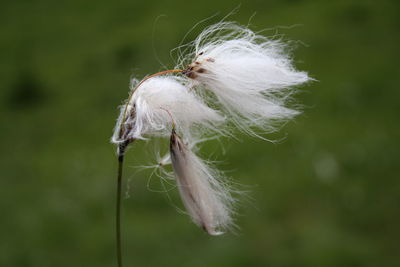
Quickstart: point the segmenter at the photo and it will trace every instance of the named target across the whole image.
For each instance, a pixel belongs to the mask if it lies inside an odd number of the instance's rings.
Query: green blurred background
[[[137,166],[151,163],[151,144],[140,143],[128,152],[125,171],[125,181],[130,180],[130,197],[123,200],[123,230],[125,266],[333,266],[399,266],[400,215],[399,144],[399,86],[400,1],[360,1],[254,0],[243,2],[238,12],[229,18],[245,25],[255,12],[251,22],[253,30],[272,29],[265,34],[283,34],[287,39],[296,41],[295,64],[299,69],[308,71],[318,81],[304,87],[297,100],[305,106],[305,112],[272,138],[287,137],[282,143],[275,144],[240,135],[240,141],[228,138],[207,143],[202,153],[222,162],[219,166],[251,192],[248,199],[242,199],[236,222],[241,228],[237,235],[227,234],[221,237],[209,237],[193,224],[188,217],[177,212],[175,206],[182,207],[176,190],[169,191],[170,201],[165,193],[151,192],[164,189],[156,176],[149,181],[150,171],[138,171]],[[240,1],[215,0],[189,1],[18,1],[2,1],[0,12],[0,109],[1,113],[0,196],[0,266],[52,266],[115,266],[114,217],[116,160],[114,149],[109,140],[118,113],[117,106],[127,97],[129,80],[132,75],[139,78],[163,69],[157,58],[170,68],[175,64],[168,52],[178,45],[190,28],[201,20],[219,12],[217,16],[202,24],[189,34],[187,40],[192,40],[205,26],[218,21],[239,5]]]

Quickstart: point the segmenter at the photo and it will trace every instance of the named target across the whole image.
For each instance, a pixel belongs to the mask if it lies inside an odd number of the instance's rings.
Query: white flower
[[[218,235],[223,234],[225,230],[232,226],[232,221],[231,217],[233,200],[231,196],[229,187],[221,182],[222,178],[220,173],[214,170],[193,153],[184,143],[174,130],[171,135],[170,146],[170,153],[173,167],[180,194],[183,202],[194,223],[201,227],[211,235]]]
[[[197,144],[211,138],[207,133],[227,134],[225,126],[228,119],[246,133],[258,136],[257,130],[266,133],[276,131],[280,125],[300,113],[288,106],[295,91],[294,87],[312,80],[306,73],[295,69],[283,43],[277,40],[272,40],[257,34],[246,28],[230,22],[222,22],[207,28],[187,47],[186,51],[192,46],[193,50],[192,54],[181,56],[180,69],[168,70],[151,75],[140,82],[136,80],[132,81],[131,94],[126,104],[121,107],[121,112],[111,141],[118,145],[119,164],[122,168],[123,156],[126,148],[133,140],[151,137],[165,137],[170,135],[170,153],[158,158],[158,164],[151,166],[158,168],[164,176],[169,174],[164,166],[172,163],[178,188],[184,205],[193,221],[211,235],[219,235],[232,226],[233,200],[231,187],[223,180],[223,175],[197,156]],[[169,75],[161,78],[161,74],[182,73],[180,77]],[[227,116],[222,116],[215,108],[220,109]],[[202,101],[208,101],[208,106]],[[184,139],[177,135],[177,131]]]
[[[160,136],[169,136],[173,124],[181,132],[188,136],[196,135],[209,131],[218,131],[216,126],[225,120],[219,113],[205,105],[197,96],[188,90],[182,83],[182,79],[174,76],[168,76],[164,77],[154,77],[145,81],[137,87],[127,104],[121,107],[121,113],[111,141],[118,144],[128,140],[145,139],[145,135]],[[132,88],[136,86],[138,80],[134,80]]]
[[[270,40],[234,23],[222,22],[207,28],[200,34],[194,42],[194,60],[192,54],[182,60],[181,66],[190,59],[190,63],[183,73],[193,81],[193,84],[211,90],[223,108],[235,124],[243,130],[251,134],[255,134],[253,127],[257,127],[264,132],[272,132],[276,130],[277,122],[285,121],[300,113],[285,106],[287,101],[293,93],[293,86],[301,84],[311,80],[305,72],[296,71],[292,65],[291,59],[285,52],[285,45],[275,40]]]

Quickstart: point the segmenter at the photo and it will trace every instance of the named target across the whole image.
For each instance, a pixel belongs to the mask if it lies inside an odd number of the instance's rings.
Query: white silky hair
[[[181,58],[180,67],[190,62],[186,70],[187,76],[192,79],[193,85],[200,87],[200,95],[205,96],[205,92],[201,93],[202,89],[209,89],[214,95],[234,124],[249,134],[257,135],[254,128],[260,129],[262,133],[274,132],[280,124],[300,113],[286,106],[290,102],[291,96],[295,91],[293,87],[311,80],[305,72],[296,71],[286,50],[286,45],[278,40],[273,40],[257,34],[249,29],[230,22],[221,22],[205,29],[192,44],[194,52],[188,56]]]
[[[120,143],[129,139],[146,139],[145,135],[162,137],[169,136],[173,125],[181,132],[188,136],[198,136],[206,132],[219,132],[217,125],[221,124],[224,120],[223,116],[203,103],[199,97],[182,84],[182,78],[173,76],[165,76],[163,77],[154,77],[143,82],[135,91],[127,104],[121,107],[121,113],[114,131],[112,142],[116,143]],[[134,81],[132,87],[135,88],[137,81]],[[121,138],[121,126],[124,133]]]
[[[231,195],[229,186],[223,182],[221,173],[211,167],[201,159],[187,147],[179,136],[173,131],[171,135],[170,152],[172,164],[180,194],[184,205],[195,224],[203,228],[209,235],[218,235],[222,234],[233,225],[231,215],[233,211],[232,208],[234,200]]]
[[[312,80],[305,72],[297,71],[294,67],[286,46],[282,41],[270,39],[232,22],[221,22],[207,28],[190,44],[181,48],[190,53],[179,58],[178,68],[182,69],[183,78],[171,75],[163,76],[156,76],[167,72],[176,73],[181,70],[172,70],[155,74],[141,82],[133,78],[131,85],[131,95],[125,105],[121,106],[120,115],[111,141],[123,148],[133,140],[151,137],[170,137],[170,147],[169,154],[157,157],[157,164],[150,166],[158,169],[163,176],[170,177],[171,173],[162,167],[171,163],[177,185],[184,205],[193,222],[212,235],[218,235],[234,226],[232,219],[234,200],[231,193],[240,193],[231,188],[222,174],[209,163],[197,156],[197,144],[219,135],[230,135],[225,127],[228,118],[244,132],[257,136],[261,133],[274,132],[285,122],[301,112],[290,107],[292,96],[296,91],[295,87]]]
[[[199,145],[204,142],[217,139],[219,137],[215,135],[212,136],[208,137],[189,138],[191,139],[181,137],[186,147],[191,151],[195,153],[199,152]],[[156,165],[152,164],[153,167],[157,166],[161,167],[169,165],[172,163],[171,160],[170,152],[168,151],[167,153],[161,154],[159,150],[157,150],[156,153]]]

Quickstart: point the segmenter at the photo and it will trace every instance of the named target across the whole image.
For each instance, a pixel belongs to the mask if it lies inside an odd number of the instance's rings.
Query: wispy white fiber
[[[192,44],[194,48],[194,53],[183,58],[180,66],[190,63],[183,73],[192,80],[194,86],[200,86],[200,91],[207,89],[213,92],[223,109],[230,117],[233,122],[243,130],[254,135],[254,126],[264,132],[272,132],[276,130],[276,126],[300,113],[287,107],[287,103],[294,91],[293,87],[304,83],[310,80],[307,73],[295,70],[291,59],[286,51],[285,44],[277,40],[273,40],[257,34],[249,29],[230,22],[221,22],[205,29]]]
[[[221,175],[218,171],[214,170],[197,156],[187,147],[179,136],[173,131],[171,135],[170,152],[172,163],[177,183],[182,200],[186,208],[194,223],[201,227],[211,235],[220,235],[233,224],[231,218],[233,199],[231,196],[229,186],[223,183],[221,179]]]
[[[233,190],[225,181],[223,175],[196,155],[199,143],[222,134],[228,135],[226,126],[233,124],[246,133],[257,136],[263,133],[273,132],[300,112],[292,108],[291,101],[296,87],[311,80],[307,73],[296,70],[284,42],[274,39],[270,39],[232,22],[221,22],[207,28],[190,44],[178,47],[189,54],[180,55],[178,68],[159,72],[147,77],[143,81],[132,80],[130,97],[121,108],[119,118],[115,127],[112,142],[118,145],[118,154],[121,161],[128,145],[134,140],[155,137],[170,137],[170,153],[163,156],[157,155],[157,164],[142,168],[155,168],[154,174],[171,177],[172,172],[164,166],[172,163],[175,179],[184,205],[193,222],[212,235],[219,235],[233,226],[232,217],[234,200],[232,196]]]
[[[182,78],[171,76],[164,77],[155,77],[147,80],[140,85],[133,94],[126,106],[121,106],[121,113],[111,142],[120,143],[129,139],[146,139],[146,136],[169,136],[172,128],[173,122],[178,130],[188,136],[195,134],[199,131],[204,132],[211,131],[215,132],[219,130],[215,127],[225,119],[216,111],[207,106],[194,94],[186,87],[182,83]],[[132,87],[135,88],[136,80]]]
[[[184,136],[181,137],[186,147],[191,151],[195,153],[199,151],[199,145],[204,142],[212,140],[217,139],[218,136],[214,135],[213,136],[207,137],[199,137],[195,138],[191,137],[192,138],[184,138]],[[161,154],[159,150],[158,151],[157,149],[155,158],[156,160],[156,164],[151,165],[148,167],[152,166],[153,168],[157,166],[161,167],[172,164],[171,163],[171,159],[169,150],[167,153]]]

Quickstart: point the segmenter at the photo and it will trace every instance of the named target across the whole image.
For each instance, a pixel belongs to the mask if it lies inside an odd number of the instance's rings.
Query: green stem
[[[116,210],[116,239],[117,257],[118,267],[122,267],[122,260],[121,239],[121,225],[120,220],[121,200],[121,196],[122,176],[124,154],[120,154],[118,157],[118,168],[117,189]]]

